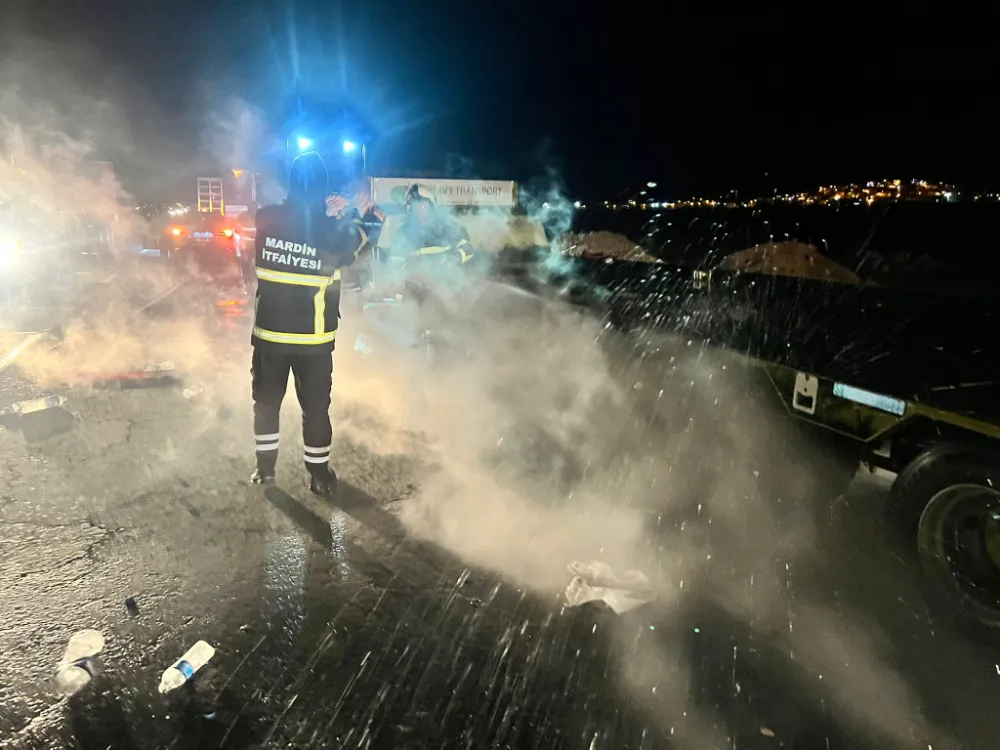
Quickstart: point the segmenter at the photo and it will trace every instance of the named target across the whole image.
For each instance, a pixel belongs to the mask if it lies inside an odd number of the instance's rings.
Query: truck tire
[[[958,444],[938,444],[920,453],[900,472],[891,489],[887,511],[894,531],[901,535],[904,546],[919,562],[929,604],[939,611],[957,611],[963,620],[992,628],[1000,628],[1000,456],[988,449]]]

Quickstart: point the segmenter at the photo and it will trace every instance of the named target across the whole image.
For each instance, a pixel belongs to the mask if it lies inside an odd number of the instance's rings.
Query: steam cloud
[[[640,568],[654,578],[660,614],[677,620],[678,629],[638,643],[630,626],[617,629],[623,686],[659,729],[682,747],[725,746],[735,728],[694,699],[702,666],[688,662],[691,611],[708,608],[793,655],[787,668],[803,686],[820,685],[837,699],[839,720],[889,744],[922,737],[935,746],[943,737],[923,720],[917,700],[903,679],[881,660],[877,625],[829,611],[807,591],[792,590],[799,573],[837,564],[824,550],[814,517],[826,499],[823,455],[752,405],[750,376],[730,360],[666,335],[640,349],[588,316],[538,301],[482,278],[466,280],[457,291],[455,277],[441,278],[440,293],[454,315],[435,326],[463,356],[433,366],[397,343],[415,338],[416,308],[399,308],[395,324],[379,323],[397,335],[379,340],[371,363],[340,350],[336,400],[341,404],[340,455],[418,454],[425,468],[419,494],[397,505],[397,513],[412,532],[543,596],[556,596],[568,583],[566,564],[573,560],[600,559],[619,569]],[[537,193],[531,205],[547,204],[567,229],[573,207],[555,188]],[[343,320],[341,340],[349,343],[366,322],[360,309]],[[496,213],[496,231],[501,233],[506,217]],[[352,479],[364,483],[368,465]],[[569,260],[552,264],[565,272]]]
[[[414,534],[444,546],[469,562],[501,573],[519,587],[554,597],[569,583],[565,565],[572,560],[600,559],[619,569],[641,568],[655,581],[658,611],[680,627],[655,641],[636,642],[633,628],[622,624],[617,632],[623,688],[649,710],[649,720],[681,747],[724,746],[731,728],[691,698],[702,667],[686,663],[691,607],[711,606],[756,633],[762,642],[788,631],[788,639],[776,638],[796,656],[789,666],[832,691],[843,713],[838,717],[888,741],[904,742],[913,734],[937,741],[936,730],[923,722],[916,700],[903,679],[880,662],[877,628],[828,611],[805,591],[788,592],[798,572],[826,564],[808,500],[822,496],[825,477],[812,468],[822,459],[762,415],[746,408],[746,376],[668,336],[644,359],[595,320],[564,310],[538,311],[518,295],[484,283],[462,306],[471,354],[436,372],[421,362],[384,349],[375,368],[340,354],[337,399],[345,406],[340,435],[341,451],[358,442],[379,455],[418,450],[429,468],[418,496],[399,504],[398,515]],[[760,448],[783,444],[791,470],[775,472],[773,451]],[[346,334],[359,323],[349,318]]]
[[[219,104],[205,107],[202,152],[182,151],[160,124],[170,119],[125,72],[89,47],[73,43],[54,45],[23,35],[0,68],[0,238],[20,245],[17,267],[5,270],[9,277],[24,281],[33,303],[57,304],[65,310],[50,341],[22,354],[17,363],[43,387],[92,382],[97,375],[134,371],[164,360],[174,360],[181,376],[209,368],[218,355],[218,333],[233,322],[219,319],[214,297],[204,293],[211,280],[198,268],[180,267],[139,258],[138,249],[154,245],[164,226],[144,219],[135,209],[136,199],[119,179],[124,175],[147,196],[161,197],[175,186],[193,201],[197,174],[218,172],[220,165],[247,167],[263,136],[259,114],[239,98],[210,98]],[[34,320],[11,307],[0,323],[0,332],[37,327]],[[127,98],[131,105],[127,113],[119,103]]]

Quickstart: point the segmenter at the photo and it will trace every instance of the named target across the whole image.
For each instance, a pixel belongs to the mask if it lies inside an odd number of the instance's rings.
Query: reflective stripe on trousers
[[[304,448],[304,461],[308,464],[324,464],[329,462],[331,448],[330,444],[324,447],[311,447],[307,445]]]
[[[270,433],[268,434],[255,434],[256,452],[278,451],[279,446],[279,433]]]
[[[332,384],[332,354],[292,354],[263,347],[254,347],[251,371],[254,406],[254,431],[256,439],[258,467],[272,474],[278,455],[279,411],[286,392],[290,371],[293,375],[296,393],[302,412],[303,443],[305,447],[305,462],[311,466],[329,461],[332,432],[329,413]]]

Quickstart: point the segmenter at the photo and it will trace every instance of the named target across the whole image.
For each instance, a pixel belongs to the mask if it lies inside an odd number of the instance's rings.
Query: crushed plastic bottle
[[[97,666],[94,658],[103,651],[105,644],[104,635],[98,631],[87,629],[78,632],[71,637],[63,656],[58,664],[55,679],[56,686],[60,693],[67,696],[74,695],[86,687],[97,672]]]
[[[22,415],[31,413],[60,407],[67,403],[67,398],[60,396],[47,396],[13,403],[0,411],[0,415],[12,415],[17,414]]]
[[[215,654],[215,649],[205,641],[198,641],[179,659],[163,673],[159,686],[159,693],[165,694],[182,686],[213,658]]]

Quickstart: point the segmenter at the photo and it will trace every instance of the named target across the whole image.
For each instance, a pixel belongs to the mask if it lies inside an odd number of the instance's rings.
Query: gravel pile
[[[801,243],[788,242],[784,243],[763,244],[734,253],[726,257],[717,267],[721,270],[725,270],[813,279],[840,283],[859,284],[861,279],[847,268],[823,256],[815,246]]]
[[[583,255],[608,257],[613,259],[653,263],[658,262],[656,258],[648,254],[625,236],[606,231],[571,233],[564,235],[558,247],[561,252],[568,255],[579,256]]]

